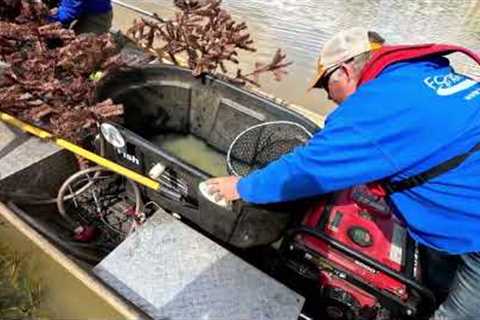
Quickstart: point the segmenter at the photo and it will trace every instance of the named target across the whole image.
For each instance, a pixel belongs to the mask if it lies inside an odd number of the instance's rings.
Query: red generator
[[[330,319],[372,319],[376,320],[397,319],[420,319],[430,313],[436,304],[433,294],[420,283],[420,268],[418,256],[418,249],[415,243],[408,235],[404,224],[392,213],[392,209],[378,188],[371,186],[358,186],[326,197],[308,212],[300,227],[291,231],[285,248],[289,266],[303,276],[317,282],[320,292],[319,313]]]

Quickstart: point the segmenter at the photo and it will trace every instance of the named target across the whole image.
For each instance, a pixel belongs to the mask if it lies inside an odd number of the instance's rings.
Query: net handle
[[[226,159],[228,170],[234,175],[238,177],[242,176],[236,172],[231,163],[231,153],[235,144],[242,136],[248,132],[257,128],[272,125],[280,124],[293,125],[299,128],[305,132],[310,139],[314,135],[303,126],[295,122],[289,121],[269,121],[252,126],[244,130],[234,138],[234,139],[230,145],[227,152],[227,159]]]

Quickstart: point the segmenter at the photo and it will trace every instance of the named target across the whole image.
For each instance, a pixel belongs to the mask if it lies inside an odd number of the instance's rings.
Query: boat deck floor
[[[19,130],[0,122],[0,179],[5,179],[10,176],[11,176],[60,151],[60,149],[53,144],[43,142],[24,133]]]
[[[163,210],[159,210],[138,230],[128,238],[98,265],[94,268],[94,272],[109,285],[148,314],[154,319],[227,319],[234,320],[257,319],[293,320],[298,319],[304,302],[304,298],[244,261],[209,239],[174,218]]]

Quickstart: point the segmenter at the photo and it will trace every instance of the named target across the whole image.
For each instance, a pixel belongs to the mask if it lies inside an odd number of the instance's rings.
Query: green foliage
[[[2,320],[16,320],[43,319],[41,310],[38,309],[42,293],[42,289],[39,282],[33,280],[28,277],[26,265],[24,258],[4,247],[0,247],[0,314]]]

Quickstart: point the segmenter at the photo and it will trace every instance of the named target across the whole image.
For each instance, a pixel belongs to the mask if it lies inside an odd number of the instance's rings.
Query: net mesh
[[[227,166],[229,173],[238,176],[243,176],[255,170],[262,168],[272,161],[276,160],[285,154],[291,152],[294,148],[305,144],[312,135],[309,131],[297,123],[285,121],[277,121],[259,124],[249,128],[238,135],[231,144],[227,154]]]

